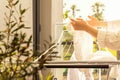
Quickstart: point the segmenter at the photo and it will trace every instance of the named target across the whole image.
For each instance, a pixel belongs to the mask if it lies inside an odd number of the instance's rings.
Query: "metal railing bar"
[[[115,62],[120,63],[120,61],[92,61],[87,60],[83,61],[71,61],[65,60],[67,61],[63,60],[65,61],[45,61],[47,62],[54,63],[52,62],[59,63],[70,62],[70,63],[73,62],[83,63],[88,62],[92,62],[90,63],[95,62],[101,63],[102,62],[102,63],[105,62],[105,63],[108,62],[112,62],[113,64],[113,62],[117,63]]]
[[[89,64],[106,64],[115,65],[120,64],[120,61],[46,61],[47,64],[58,64],[62,63],[69,64],[78,64],[76,63],[82,64],[80,63]]]
[[[47,68],[109,68],[109,65],[102,65],[98,64],[100,65],[94,64],[73,64],[75,65],[71,64],[45,64],[43,65]]]

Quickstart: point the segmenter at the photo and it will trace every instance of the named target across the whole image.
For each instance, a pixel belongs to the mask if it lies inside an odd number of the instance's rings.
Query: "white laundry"
[[[73,68],[75,69],[68,69],[67,80],[85,80],[85,75],[81,72],[80,72],[78,68]],[[75,56],[74,52],[73,55],[72,55],[70,60],[73,61],[77,61],[75,57]]]
[[[93,39],[90,35],[83,31],[74,31],[74,53],[72,55],[71,59],[69,60],[74,61],[81,61],[88,60],[88,56],[92,54],[93,46]],[[90,73],[91,72],[87,69],[79,69],[75,68],[77,69],[68,69],[68,73],[67,80],[86,80],[86,78],[91,78]],[[92,80],[94,79],[90,79],[88,80]],[[86,75],[88,76],[85,76]]]
[[[95,53],[91,55],[90,60],[91,61],[117,61],[117,58],[116,57],[112,55],[113,54],[108,51],[98,51],[96,52]],[[119,66],[115,65],[111,68],[109,76],[113,78],[117,78],[119,74],[118,70],[119,72],[118,67]],[[112,64],[111,63],[111,65],[112,65]]]
[[[89,60],[94,61],[92,60],[97,61],[104,61],[102,60],[107,61],[117,61],[116,57],[111,54],[110,52],[106,51],[97,51],[96,53],[92,53],[93,46],[92,41],[94,40],[90,39],[91,36],[89,37],[89,35],[88,35],[85,33],[81,31],[82,32],[76,31],[74,35],[74,49],[75,47],[74,51],[75,50],[71,58],[71,61],[82,61]],[[68,69],[68,73],[67,80],[82,80],[81,78],[82,76],[83,80],[87,80],[85,78],[85,74],[82,73],[86,72],[90,73],[90,72],[89,70],[81,69]],[[112,67],[110,73],[110,77],[114,78],[118,77],[118,68],[116,65]],[[88,36],[89,38],[89,39],[88,40]]]

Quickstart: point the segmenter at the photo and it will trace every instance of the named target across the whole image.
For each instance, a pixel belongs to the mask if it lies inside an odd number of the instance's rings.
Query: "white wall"
[[[31,27],[31,29],[27,30],[24,31],[28,33],[27,35],[33,34],[32,33],[33,22],[32,19],[32,0],[20,0],[21,5],[22,3],[22,8],[28,8],[28,9],[25,14],[25,16],[24,14],[25,18],[24,16],[25,24],[27,27]],[[0,11],[1,9],[0,14],[0,30],[2,30],[6,28],[4,20],[5,16],[4,13],[8,11],[7,10],[5,6],[6,4],[7,6],[7,0],[0,0]]]
[[[63,11],[62,7],[63,3],[62,2],[64,1],[60,0],[40,0],[40,4],[41,2],[40,7],[40,18],[41,28],[40,39],[42,44],[44,40],[48,40],[50,35],[51,37],[52,35],[53,40],[54,38],[54,34],[55,24],[61,22],[62,22],[62,9]]]
[[[40,22],[41,26],[40,39],[40,43],[43,43],[44,40],[48,40],[49,35],[51,35],[51,0],[40,0]]]

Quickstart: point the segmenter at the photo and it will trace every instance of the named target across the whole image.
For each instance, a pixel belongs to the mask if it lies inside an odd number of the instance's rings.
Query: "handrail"
[[[109,65],[105,65],[97,64],[73,64],[75,65],[71,64],[45,64],[43,65],[47,68],[109,68]]]
[[[46,61],[47,64],[58,64],[62,63],[69,64],[79,64],[77,63],[82,64],[80,63],[89,64],[102,64],[115,65],[120,64],[120,61],[89,61],[85,60],[87,61]]]
[[[109,69],[108,70],[107,76],[107,80],[109,80],[109,75],[110,71],[113,66],[113,65],[117,65],[120,64],[120,61],[48,61],[42,66],[45,66],[47,68],[102,68],[100,69],[105,68]]]
[[[48,61],[43,65],[47,68],[109,68],[113,66],[114,65],[120,64],[120,61]]]

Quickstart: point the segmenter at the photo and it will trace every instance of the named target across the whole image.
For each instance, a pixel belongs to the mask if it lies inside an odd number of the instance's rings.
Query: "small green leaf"
[[[24,10],[20,10],[22,11],[20,12],[22,16],[25,12],[26,10],[27,9],[22,9]]]
[[[28,41],[27,44],[28,48],[30,44],[32,39],[32,36],[30,36]]]
[[[21,3],[19,6],[19,11],[22,16],[24,13],[25,13],[27,9],[22,9],[21,7]]]
[[[16,5],[19,3],[19,0],[17,0],[13,5],[15,6]]]
[[[24,29],[30,29],[32,27],[24,27]]]
[[[13,33],[21,29],[26,25],[22,24],[17,28],[12,31],[12,33]]]
[[[11,29],[12,28],[18,23],[15,23],[11,25]]]
[[[6,5],[5,7],[9,9],[8,5],[7,7]]]
[[[53,80],[53,76],[54,77],[52,73],[49,73],[47,77],[47,80]]]

